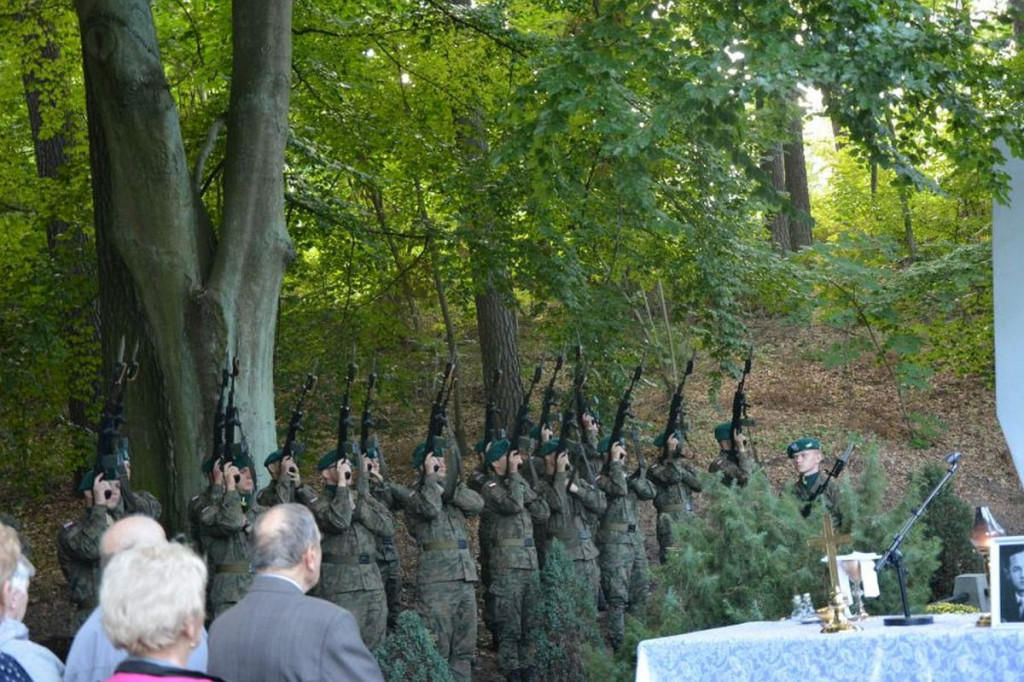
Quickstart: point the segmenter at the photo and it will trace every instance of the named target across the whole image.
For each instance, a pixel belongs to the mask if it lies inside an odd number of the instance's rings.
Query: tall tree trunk
[[[783,148],[778,142],[765,157],[762,163],[762,170],[771,176],[773,189],[780,194],[786,192],[785,167]],[[768,226],[772,236],[773,243],[777,251],[784,253],[790,250],[791,243],[789,217],[785,212],[779,211],[768,217]]]
[[[798,111],[790,121],[790,141],[784,145],[785,180],[794,213],[790,221],[790,248],[795,251],[805,246],[809,246],[813,243],[809,193],[804,152],[802,112]]]
[[[139,384],[126,391],[126,410],[135,456],[138,485],[162,496],[171,529],[185,529],[187,499],[201,487],[200,460],[211,451],[213,410],[219,391],[219,368],[228,354],[240,359],[242,372],[236,385],[236,400],[252,455],[258,459],[276,447],[273,398],[273,345],[281,280],[294,251],[285,229],[283,205],[283,160],[290,86],[291,0],[247,0],[233,5],[233,67],[225,164],[224,217],[219,245],[190,178],[177,113],[162,67],[148,0],[76,0],[82,38],[88,105],[100,282],[104,356],[108,366],[121,334],[141,341]]]
[[[483,373],[486,387],[490,386],[490,378],[496,369],[503,372],[495,402],[499,409],[498,422],[507,431],[511,431],[523,394],[518,347],[518,326],[515,312],[507,303],[502,293],[493,284],[488,283],[484,292],[476,295],[475,299],[478,331],[480,340]]]

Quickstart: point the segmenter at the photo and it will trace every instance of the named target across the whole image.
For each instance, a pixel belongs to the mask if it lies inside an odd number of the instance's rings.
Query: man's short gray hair
[[[251,567],[254,572],[277,568],[290,568],[301,564],[303,553],[312,545],[319,545],[320,535],[313,514],[302,504],[289,503],[275,506],[257,518],[251,538]]]

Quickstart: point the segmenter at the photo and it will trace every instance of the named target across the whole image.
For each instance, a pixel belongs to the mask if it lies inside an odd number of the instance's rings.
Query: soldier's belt
[[[630,533],[636,533],[636,524],[609,523],[601,525],[600,530],[613,532]]]
[[[531,536],[526,538],[516,538],[500,539],[492,543],[495,547],[534,547],[534,540]]]
[[[423,551],[459,550],[464,549],[468,549],[468,543],[466,539],[461,538],[457,540],[445,540],[435,541],[427,543],[422,547]]]
[[[350,565],[367,565],[371,563],[372,559],[371,554],[345,555],[325,552],[323,555],[323,561],[331,564]]]
[[[591,538],[591,532],[588,530],[580,530],[578,533],[578,539],[582,541],[587,540]]]
[[[246,563],[226,563],[224,564],[217,564],[215,567],[215,573],[249,573],[249,565]]]
[[[670,512],[691,511],[687,504],[680,503],[678,504],[671,504],[662,506],[659,511],[664,513],[666,512]]]
[[[378,544],[382,546],[390,546],[394,545],[394,538],[384,538],[382,537],[378,539]]]

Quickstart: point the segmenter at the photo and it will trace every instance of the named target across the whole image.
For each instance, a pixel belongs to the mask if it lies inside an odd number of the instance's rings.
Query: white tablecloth
[[[975,625],[979,615],[936,615],[934,624],[902,627],[884,626],[881,617],[873,617],[860,624],[864,631],[822,635],[819,625],[790,622],[753,622],[640,642],[638,649],[637,682],[698,681],[827,680],[923,682],[937,681],[976,682],[1024,680],[1024,628],[980,628]]]

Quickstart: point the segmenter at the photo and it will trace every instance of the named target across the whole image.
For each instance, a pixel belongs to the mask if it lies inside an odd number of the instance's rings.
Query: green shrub
[[[453,682],[447,662],[441,657],[432,634],[415,610],[407,610],[398,616],[396,629],[374,653],[385,679],[389,682]]]

